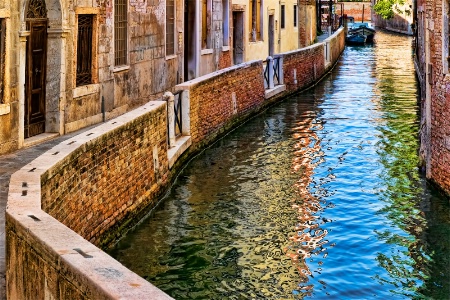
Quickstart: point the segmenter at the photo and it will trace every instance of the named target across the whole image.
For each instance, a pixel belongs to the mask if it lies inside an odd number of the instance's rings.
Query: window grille
[[[175,5],[174,0],[167,0],[166,3],[166,55],[174,55],[175,53]]]
[[[281,29],[284,29],[285,27],[285,5],[281,5],[281,19],[280,23]]]
[[[0,19],[0,103],[4,103],[4,88],[5,62],[6,51],[5,47],[6,37],[6,23],[5,19]]]
[[[127,65],[127,12],[128,14],[127,0],[115,0],[114,9],[114,43],[115,49],[114,47],[115,66]]]
[[[90,84],[92,83],[92,59],[93,37],[93,15],[78,15],[78,26],[77,49],[77,54],[76,85],[79,86]]]

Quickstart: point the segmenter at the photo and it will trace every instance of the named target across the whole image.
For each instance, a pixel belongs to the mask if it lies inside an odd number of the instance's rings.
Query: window
[[[115,66],[121,66],[127,64],[127,12],[128,14],[127,0],[115,0],[114,5],[114,52]]]
[[[5,47],[6,37],[6,23],[5,19],[0,19],[0,104],[4,103],[4,90],[5,86],[4,82],[5,78],[5,61],[6,51]]]
[[[294,11],[293,18],[293,26],[296,27],[297,27],[297,15],[298,17],[297,9],[297,5],[294,5],[293,13]]]
[[[223,46],[229,46],[229,0],[222,0],[222,18],[223,26],[222,24],[223,38]]]
[[[175,54],[175,4],[174,0],[166,0],[166,56]]]
[[[210,49],[212,48],[211,41],[211,13],[212,9],[211,4],[212,0],[202,0],[202,49]]]
[[[281,5],[281,19],[280,23],[281,29],[284,29],[285,27],[285,5]]]
[[[261,12],[262,9],[261,0],[250,0],[250,4],[249,6],[250,8],[251,18],[249,18],[250,22],[250,26],[249,26],[251,30],[250,35],[250,41],[253,42],[257,41],[262,40],[261,23],[262,23]]]
[[[80,86],[90,84],[92,83],[92,60],[93,38],[93,25],[94,15],[78,15],[78,25],[77,48],[77,54],[76,77],[76,86]]]

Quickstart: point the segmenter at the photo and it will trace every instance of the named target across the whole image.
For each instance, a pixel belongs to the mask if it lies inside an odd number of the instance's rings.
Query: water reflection
[[[449,299],[450,249],[450,211],[448,203],[427,186],[417,169],[417,125],[416,85],[409,48],[411,39],[379,32],[375,47],[349,47],[334,72],[314,89],[291,98],[240,128],[204,152],[185,169],[166,200],[143,224],[118,244],[110,253],[127,266],[177,299],[285,299],[320,298],[357,299],[387,298],[391,299],[422,298]]]

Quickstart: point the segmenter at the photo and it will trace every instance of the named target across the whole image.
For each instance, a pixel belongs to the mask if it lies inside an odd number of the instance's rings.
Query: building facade
[[[414,0],[406,0],[404,4],[395,4],[394,7],[395,16],[391,19],[384,19],[378,15],[372,10],[372,15],[371,17],[373,25],[387,30],[401,33],[409,35],[413,35],[413,28],[410,26],[413,24],[414,8]],[[372,0],[372,6],[378,1],[376,0]]]
[[[283,0],[161,0],[0,0],[0,155],[58,135],[62,135],[113,118],[149,101],[161,98],[165,91],[172,90],[175,85],[230,66],[254,59],[265,59],[268,55],[293,50],[313,43],[316,35],[313,19],[316,13],[311,1]]]
[[[417,9],[414,14],[416,21],[414,28],[415,42],[414,40],[415,64],[420,86],[421,121],[420,128],[420,139],[421,143],[420,152],[423,167],[425,167],[427,178],[441,187],[446,194],[450,196],[450,59],[450,25],[449,21],[450,11],[450,0],[417,0]]]

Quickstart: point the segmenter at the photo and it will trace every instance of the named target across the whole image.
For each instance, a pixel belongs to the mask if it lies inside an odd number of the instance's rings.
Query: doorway
[[[239,64],[244,62],[244,12],[242,11],[233,11],[233,61],[235,65]]]
[[[275,39],[274,34],[274,15],[272,14],[273,15],[269,15],[268,29],[268,33],[269,37],[268,36],[269,47],[269,51],[268,55],[271,56],[275,55],[274,54],[274,43]]]
[[[45,132],[45,94],[47,54],[47,19],[29,19],[27,23],[30,33],[27,42],[26,50],[25,89],[25,111],[24,134],[25,139]]]
[[[196,78],[196,48],[196,27],[196,0],[184,0],[184,77],[184,81],[187,81]]]

